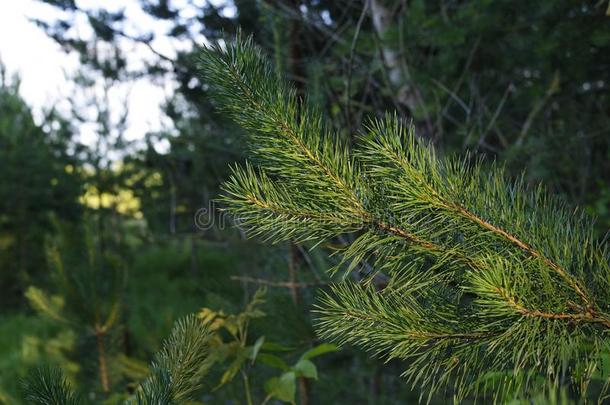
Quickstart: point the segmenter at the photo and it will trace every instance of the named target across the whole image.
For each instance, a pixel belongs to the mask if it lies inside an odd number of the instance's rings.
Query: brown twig
[[[523,141],[527,135],[531,126],[536,118],[543,108],[551,98],[554,95],[559,91],[560,79],[558,70],[554,75],[544,96],[534,106],[528,115],[522,127],[516,142],[517,145],[521,145]]]
[[[582,299],[587,306],[591,305],[590,299],[578,282],[560,266],[527,243],[521,240],[503,229],[493,225],[459,205],[455,204],[450,204],[451,207],[462,216],[476,223],[482,227],[502,237],[526,252],[532,256],[541,260],[565,280],[577,293]]]
[[[230,279],[235,281],[239,281],[243,282],[269,286],[272,287],[277,287],[293,289],[296,288],[306,288],[318,286],[328,285],[328,283],[322,282],[307,283],[293,282],[283,282],[273,281],[265,279],[248,277],[244,276],[231,276]]]
[[[95,331],[98,355],[98,360],[99,372],[100,380],[103,392],[107,395],[110,391],[110,387],[108,373],[106,358],[105,347],[105,332],[102,327],[96,326]]]
[[[610,320],[595,311],[591,309],[586,309],[584,312],[572,313],[559,312],[561,313],[546,312],[535,309],[529,309],[518,303],[516,299],[509,294],[508,292],[501,288],[497,288],[497,291],[500,296],[505,299],[509,306],[513,308],[517,312],[522,315],[528,317],[533,317],[546,319],[565,320],[574,322],[597,323],[604,325],[606,328],[610,328]]]

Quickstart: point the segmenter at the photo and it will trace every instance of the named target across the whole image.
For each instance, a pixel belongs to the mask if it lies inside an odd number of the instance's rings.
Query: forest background
[[[34,17],[31,22],[79,61],[61,105],[50,105],[36,115],[21,96],[19,78],[0,71],[0,403],[21,403],[21,380],[31,368],[43,363],[62,366],[71,382],[91,399],[115,403],[128,395],[177,319],[192,312],[227,319],[228,314],[246,314],[251,343],[260,342],[266,360],[248,366],[251,395],[262,400],[269,394],[269,381],[279,374],[277,359],[296,366],[313,347],[327,353],[314,358],[315,368],[301,373],[293,390],[298,404],[410,403],[420,396],[400,379],[401,362],[383,363],[354,348],[322,345],[313,328],[315,298],[333,279],[325,271],[337,261],[323,250],[291,243],[270,246],[257,239],[250,239],[214,203],[232,164],[244,161],[243,132],[216,110],[204,78],[197,78],[194,56],[198,46],[231,40],[239,28],[263,48],[278,72],[288,78],[306,102],[321,110],[339,136],[353,143],[367,118],[395,110],[443,155],[466,154],[501,162],[513,176],[524,171],[527,184],[544,183],[552,192],[596,217],[596,237],[604,239],[610,227],[610,6],[607,1],[371,0],[238,0],[222,2],[154,0],[133,0],[128,4],[150,23],[135,27],[124,8],[107,8],[104,1],[40,0],[54,10],[51,17]],[[226,356],[206,379],[203,397],[206,403],[244,403],[244,379],[235,377],[245,366],[236,344],[225,338]],[[159,128],[136,139],[128,135],[131,103],[116,103],[116,88],[127,88],[143,80],[168,90],[163,105],[137,106],[158,115]],[[144,48],[149,56],[134,64],[130,52]],[[432,401],[447,402],[441,393]]]

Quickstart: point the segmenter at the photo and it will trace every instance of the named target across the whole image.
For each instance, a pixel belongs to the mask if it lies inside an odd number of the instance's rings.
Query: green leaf
[[[610,353],[605,351],[600,354],[601,366],[595,370],[591,378],[603,381],[607,379],[610,374]]]
[[[260,336],[252,347],[252,350],[250,354],[249,352],[249,357],[252,361],[252,363],[254,363],[261,348],[263,344],[265,339],[264,336]]]
[[[256,291],[252,299],[248,304],[245,309],[243,313],[241,314],[245,320],[264,317],[265,313],[258,308],[260,306],[265,302],[264,297],[266,293],[266,289],[262,288]]]
[[[307,378],[317,379],[318,377],[317,369],[313,362],[309,360],[303,359],[298,361],[293,368],[298,375]]]
[[[301,360],[308,360],[326,353],[338,351],[338,348],[335,344],[323,343],[307,351],[301,356]]]
[[[266,351],[270,351],[274,352],[281,351],[285,352],[294,350],[293,349],[293,348],[280,344],[272,342],[264,342],[262,349]]]
[[[212,322],[219,314],[215,311],[214,311],[209,308],[202,308],[198,314],[198,316],[202,321],[204,324],[208,324]]]
[[[215,388],[216,390],[222,386],[231,381],[240,370],[243,364],[247,360],[247,356],[244,356],[245,352],[239,352],[236,357],[223,374],[219,383]]]
[[[277,356],[272,354],[265,353],[261,353],[258,357],[258,361],[269,366],[280,369],[286,371],[291,368],[286,364],[284,360]]]
[[[232,315],[227,317],[222,325],[233,337],[236,337],[240,326],[241,326],[242,322],[240,318]]]
[[[270,397],[294,404],[295,403],[296,385],[296,376],[294,372],[287,372],[278,377],[274,377],[268,380],[265,384],[265,391]]]

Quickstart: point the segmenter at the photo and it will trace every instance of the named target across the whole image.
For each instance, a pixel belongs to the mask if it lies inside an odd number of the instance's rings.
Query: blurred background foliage
[[[51,105],[39,123],[19,94],[19,80],[0,71],[0,391],[0,403],[20,404],[20,380],[34,364],[60,364],[71,382],[93,402],[115,403],[130,394],[177,318],[206,308],[213,313],[240,314],[260,287],[267,288],[261,316],[252,318],[242,345],[249,347],[264,336],[265,350],[295,368],[306,351],[321,344],[313,331],[311,310],[317,291],[331,280],[325,272],[332,264],[326,253],[294,244],[269,246],[248,238],[212,204],[231,164],[243,160],[244,141],[240,130],[215,111],[205,82],[195,78],[192,56],[204,36],[209,41],[227,41],[239,29],[252,36],[307,101],[321,110],[340,135],[354,143],[365,119],[393,109],[416,125],[419,135],[430,140],[442,154],[465,154],[501,161],[514,176],[524,171],[527,182],[547,184],[551,191],[597,216],[597,237],[604,238],[610,226],[610,10],[607,0],[491,1],[487,0],[242,0],[206,2],[161,0],[133,0],[146,15],[165,28],[165,37],[181,45],[171,57],[155,49],[153,31],[133,32],[124,13],[99,6],[82,8],[76,0],[40,0],[61,11],[59,18],[32,21],[67,51],[78,53],[81,67],[73,80],[78,98],[71,94],[72,112],[60,114]],[[237,369],[248,372],[250,389],[255,402],[289,400],[291,393],[298,404],[390,404],[415,402],[420,394],[400,381],[401,364],[383,364],[354,349],[344,348],[314,358],[316,376],[277,366],[277,361],[242,362]],[[107,94],[114,86],[143,79],[173,85],[173,92],[162,108],[170,123],[166,130],[148,134],[138,146],[124,138],[128,111],[110,111]],[[242,378],[230,378],[218,387],[226,367],[214,367],[200,396],[202,403],[246,403]],[[154,60],[134,66],[128,62],[126,42],[148,47]],[[78,124],[93,124],[97,141],[89,147],[78,142]],[[85,18],[93,35],[81,38],[74,21]],[[295,386],[277,384],[290,371]],[[440,396],[433,400],[443,404],[450,399]]]

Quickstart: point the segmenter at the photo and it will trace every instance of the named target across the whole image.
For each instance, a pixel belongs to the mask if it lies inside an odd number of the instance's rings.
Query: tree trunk
[[[110,387],[106,360],[105,345],[105,334],[100,328],[96,327],[96,336],[98,355],[98,359],[99,373],[102,389],[105,395],[108,395],[110,391]]]
[[[401,65],[404,61],[400,60],[406,55],[398,55],[396,51],[386,44],[385,36],[392,23],[392,12],[388,6],[384,4],[383,0],[370,0],[370,7],[373,26],[381,44],[381,54],[387,73],[389,82],[395,88],[395,97],[398,103],[412,112],[417,105],[417,101],[415,91],[409,83],[410,78],[405,77],[406,73]]]

